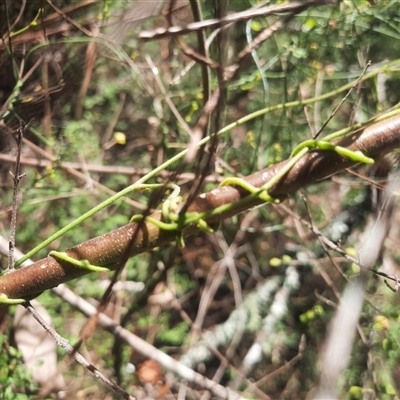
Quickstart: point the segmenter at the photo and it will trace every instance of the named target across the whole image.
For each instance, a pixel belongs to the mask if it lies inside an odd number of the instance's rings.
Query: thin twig
[[[117,393],[121,395],[125,399],[131,400],[135,400],[135,397],[132,396],[119,386],[108,378],[99,370],[92,364],[89,362],[78,352],[69,344],[69,342],[56,332],[42,317],[28,301],[24,306],[27,310],[37,321],[52,337],[55,341],[61,347],[80,364],[94,374],[95,377],[99,379],[103,382],[109,387]]]
[[[210,88],[211,73],[210,68],[212,68],[208,61],[211,61],[206,44],[205,31],[197,31],[198,53],[194,52],[205,58],[206,63],[201,62],[202,83],[203,91],[203,106],[206,107],[211,96],[211,86]],[[200,124],[200,118],[197,125],[197,128],[193,130],[194,135],[192,136],[187,155],[185,159],[188,162],[194,159],[194,154],[198,154],[202,157],[204,150],[204,145],[201,149],[194,148],[193,144],[205,137],[209,134],[210,124],[210,119],[208,115],[204,125],[201,128]],[[190,3],[193,15],[195,21],[202,21],[202,16],[199,0],[190,0]],[[176,42],[181,49],[186,55],[191,56],[186,53],[188,47],[178,35]],[[196,57],[192,59],[196,61]],[[199,130],[202,128],[202,131]]]
[[[8,27],[7,31],[7,35],[9,39],[11,35],[12,34],[15,27],[17,26],[21,19],[25,10],[26,4],[26,0],[22,0],[20,5],[19,6],[20,9],[17,17],[10,27]],[[2,40],[5,40],[6,36],[5,34],[2,38]],[[7,8],[7,4],[6,2],[6,6]]]
[[[20,181],[26,174],[20,174],[20,170],[21,164],[20,165],[21,150],[22,140],[24,132],[28,124],[24,125],[21,124],[17,131],[17,155],[15,165],[14,173],[10,172],[13,179],[13,200],[11,217],[10,228],[9,252],[8,263],[8,267],[9,271],[14,270],[14,253],[15,241],[16,223],[18,204],[18,189]]]
[[[89,172],[93,172],[103,174],[117,174],[141,177],[149,173],[152,169],[148,168],[139,168],[122,166],[87,164],[85,166],[81,163],[52,161],[48,160],[24,157],[20,161],[21,165],[44,168],[51,167],[55,169],[59,167],[66,169],[71,169],[82,170],[84,169]],[[177,175],[178,182],[193,181],[195,177],[195,174],[190,172],[184,172]],[[205,178],[206,182],[219,183],[225,178],[215,175],[209,175]],[[166,179],[175,174],[175,172],[170,170],[165,170],[159,173],[159,178]],[[15,162],[15,157],[7,154],[0,154],[0,160],[10,162]],[[234,172],[231,168],[229,172]]]
[[[367,272],[373,268],[380,256],[384,242],[389,232],[394,209],[394,197],[392,193],[397,190],[399,185],[397,180],[391,179],[385,191],[385,206],[382,214],[377,217],[373,224],[366,233],[366,241],[359,251],[359,256],[364,266],[361,270],[359,275],[353,280],[351,284],[347,284],[341,299],[340,305],[337,309],[324,345],[324,351],[320,359],[320,383],[316,398],[320,399],[325,398],[337,398],[344,371],[348,364],[353,346],[355,334],[364,301],[367,278]]]
[[[185,66],[181,71],[178,71],[176,76],[172,78],[168,85],[173,86],[177,84],[178,84],[183,77],[197,64],[196,61],[193,60]],[[208,50],[210,46],[213,42],[215,38],[219,35],[222,29],[226,29],[230,27],[232,25],[230,24],[222,28],[215,29],[208,37],[205,44],[207,53],[208,55]]]
[[[182,379],[195,384],[202,388],[207,389],[220,399],[244,400],[244,398],[237,393],[210,380],[186,366],[150,344],[114,322],[113,320],[102,313],[98,313],[99,323],[105,330],[110,332],[133,348],[145,357],[156,361],[166,369],[179,375]],[[97,309],[85,300],[75,294],[63,284],[52,291],[87,316],[93,316],[98,312]]]
[[[239,69],[240,65],[246,57],[252,53],[256,49],[264,42],[270,38],[279,30],[286,26],[290,20],[294,18],[296,14],[293,13],[282,19],[279,19],[270,26],[266,28],[250,43],[238,54],[236,59],[234,63],[225,69],[224,74],[224,80],[228,81],[231,80]]]
[[[234,261],[235,257],[238,257],[237,252],[239,246],[244,239],[246,232],[244,228],[250,226],[255,217],[252,213],[247,214],[242,223],[242,229],[237,232],[234,239],[227,250],[225,249],[223,258],[217,263],[213,267],[208,276],[206,284],[201,297],[198,310],[192,328],[192,335],[191,339],[193,343],[197,339],[197,336],[201,330],[205,318],[210,305],[230,264],[234,266]],[[238,307],[242,302],[241,297],[236,298]]]
[[[120,92],[118,104],[113,114],[103,136],[101,141],[103,148],[104,150],[106,146],[106,144],[111,138],[114,129],[116,125],[119,120],[125,104],[126,94],[127,93],[123,92],[121,94]]]
[[[353,90],[360,82],[366,73],[367,69],[371,66],[371,61],[368,61],[360,75],[357,79],[352,87],[351,87],[343,98],[338,105],[332,112],[330,116],[319,130],[314,137],[315,140],[321,133],[332,119],[335,115],[336,113],[342,105],[347,99]]]
[[[291,368],[303,357],[306,346],[306,337],[304,333],[301,337],[300,342],[298,348],[298,352],[293,358],[288,361],[283,365],[270,373],[269,373],[262,378],[255,382],[254,383],[254,387],[258,387],[265,384],[265,383],[274,379],[280,374],[281,374]]]
[[[40,155],[53,163],[60,165],[63,168],[70,174],[86,183],[90,183],[88,181],[94,186],[99,189],[108,194],[113,195],[116,193],[107,187],[103,185],[99,182],[87,176],[83,173],[78,171],[72,167],[68,166],[68,164],[60,163],[58,159],[54,156],[50,154],[25,138],[23,138],[23,143],[36,153]],[[127,203],[139,210],[143,210],[147,208],[146,206],[134,200],[130,199],[125,196],[121,200]],[[84,166],[82,164],[78,164],[81,166],[79,168],[83,170]]]
[[[159,76],[159,72],[157,68],[149,55],[146,55],[146,60],[152,71],[155,81],[163,96],[170,109],[177,119],[182,128],[191,136],[193,135],[192,131],[190,127],[186,122],[177,109],[175,105],[172,101]]]
[[[294,212],[287,206],[283,204],[280,204],[279,207],[285,210],[288,214],[297,219],[303,224],[307,226],[320,240],[323,244],[331,250],[337,252],[347,260],[353,263],[363,269],[367,269],[376,275],[381,276],[396,283],[394,285],[400,285],[400,279],[395,275],[391,275],[386,273],[367,266],[363,264],[361,260],[354,257],[350,255],[338,245],[325,236],[322,232],[311,223],[298,215]]]
[[[254,8],[244,11],[228,15],[220,19],[211,19],[189,24],[183,27],[175,26],[158,28],[153,31],[143,31],[139,34],[139,38],[143,40],[150,40],[157,39],[168,36],[174,36],[186,34],[204,29],[224,26],[233,22],[247,21],[247,20],[259,17],[264,17],[269,15],[291,11],[291,12],[301,10],[306,7],[327,4],[336,4],[338,0],[312,0],[307,2],[293,2],[289,4],[281,5],[270,7]]]

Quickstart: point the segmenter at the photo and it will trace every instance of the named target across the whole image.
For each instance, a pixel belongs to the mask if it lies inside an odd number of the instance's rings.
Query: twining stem
[[[281,199],[303,187],[326,178],[355,164],[356,162],[333,151],[315,150],[310,151],[307,147],[293,157],[244,178],[247,183],[263,191],[267,188],[271,197]],[[164,230],[149,222],[144,221],[140,224],[130,223],[115,229],[101,236],[79,244],[64,251],[68,256],[81,260],[87,260],[92,265],[114,269],[120,262],[121,258],[129,252],[130,257],[176,240],[176,232]],[[21,268],[0,276],[0,290],[3,294],[0,298],[0,303],[9,303],[18,299],[30,299],[48,289],[88,273],[86,269],[76,267],[67,262],[51,257],[46,257],[25,268]],[[182,217],[202,219],[209,225],[218,223],[227,218],[263,203],[258,193],[249,193],[245,187],[223,186],[197,196]],[[400,147],[400,114],[387,120],[374,124],[349,136],[339,144],[354,152],[360,151],[371,157],[379,157]],[[186,236],[199,230],[198,224],[191,224],[182,234]],[[265,185],[278,175],[281,179],[272,187]],[[159,219],[163,216],[159,211],[152,214],[152,218]],[[287,174],[284,176],[279,172],[286,167]],[[185,224],[190,223],[191,219],[186,219]],[[179,154],[169,162],[179,158]],[[383,121],[385,115],[378,118]],[[295,165],[286,165],[296,161]],[[153,172],[158,173],[159,167]]]
[[[15,263],[15,267],[20,266],[25,261],[57,239],[98,212],[110,205],[122,197],[131,192],[136,190],[151,189],[156,189],[164,186],[168,187],[168,185],[158,184],[144,184],[144,182],[157,175],[162,169],[166,168],[176,161],[173,157],[161,166],[153,170],[144,176],[135,183],[110,197],[73,221],[52,235],[27,253]],[[165,168],[160,169],[163,165]]]
[[[332,91],[328,92],[316,97],[288,102],[276,105],[277,106],[268,107],[258,110],[245,116],[221,129],[218,133],[221,134],[226,132],[236,127],[256,118],[272,112],[295,107],[309,105],[324,100],[328,99],[352,88],[355,82],[354,80]],[[395,65],[394,66],[392,71],[389,67],[385,68],[380,68],[370,72],[370,73],[364,75],[358,82],[362,82],[372,78],[384,71],[387,72],[398,70],[398,63],[400,63],[400,59],[398,59],[389,64]],[[328,136],[338,135],[334,137],[326,137],[323,139],[329,141],[342,136],[349,132],[366,126],[372,122],[371,119],[365,123],[360,123],[348,128],[347,128]],[[384,115],[382,119],[378,118],[372,120],[377,122],[390,116],[398,113],[398,108],[400,104],[395,106],[392,112]]]
[[[84,214],[54,234],[30,251],[23,257],[15,263],[15,267],[19,266],[25,261],[73,228],[122,197],[135,190],[146,189],[150,187],[146,182],[155,177],[161,172],[174,164],[185,156],[189,149],[185,149],[171,158],[142,177],[138,181],[112,196]],[[325,137],[323,141],[331,141],[341,137],[352,131],[362,128],[371,124],[371,120],[364,123],[357,124],[352,127],[346,128]],[[235,127],[261,115],[260,110],[245,117],[240,119],[234,123],[228,125],[215,134],[220,135]],[[372,122],[378,122],[400,113],[400,103],[391,112],[372,119]],[[197,143],[197,147],[201,146],[209,142],[213,135],[209,135]],[[309,100],[287,103],[285,104],[308,104]],[[275,107],[264,109],[264,112],[269,112],[278,109]],[[349,85],[345,85],[340,89],[347,90]],[[365,79],[373,73],[364,76]]]
[[[122,197],[131,192],[143,188],[143,184],[156,176],[162,171],[166,169],[184,157],[187,153],[189,149],[185,149],[150,172],[142,177],[138,181],[112,196],[60,230],[29,252],[21,259],[15,263],[15,267],[19,266],[25,261],[58,238],[84,221]],[[354,85],[353,81],[335,90],[324,94],[320,96],[304,100],[289,102],[275,106],[262,109],[248,115],[228,125],[216,133],[208,136],[199,141],[196,147],[199,147],[207,143],[215,135],[221,135],[236,127],[265,114],[282,109],[310,104],[329,98],[339,93],[349,89]],[[372,121],[368,121],[362,124],[357,124],[352,127],[346,128],[325,137],[323,141],[331,141],[343,136],[352,131],[369,125]],[[396,114],[400,113],[400,103],[389,113],[373,119],[374,123]],[[362,81],[372,78],[382,71],[379,69],[363,76]],[[395,60],[390,64],[396,65],[400,60]]]

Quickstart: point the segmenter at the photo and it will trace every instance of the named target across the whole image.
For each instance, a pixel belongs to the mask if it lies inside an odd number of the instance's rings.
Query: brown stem
[[[288,12],[297,12],[298,10],[302,10],[308,7],[322,5],[337,4],[339,0],[310,0],[306,2],[299,1],[281,5],[256,8],[228,15],[222,18],[216,19],[212,19],[191,23],[182,27],[176,26],[165,28],[158,28],[153,31],[142,31],[139,35],[139,39],[146,40],[152,40],[162,38],[168,36],[176,36],[190,33],[199,30],[220,27],[233,23],[241,21],[247,21],[254,18],[268,16],[274,14]]]
[[[130,223],[101,236],[80,244],[66,251],[69,256],[81,260],[88,260],[92,265],[106,266],[112,269],[116,267],[126,252],[129,245],[129,254],[133,256],[175,240],[176,232],[163,230],[151,223],[143,222],[139,224]],[[27,267],[16,270],[0,277],[0,292],[11,298],[22,298],[31,299],[45,290],[86,274],[90,271],[72,266],[67,262],[49,256]],[[330,176],[356,164],[355,162],[334,152],[329,151],[313,150],[304,156],[268,193],[274,197],[283,198],[301,188]],[[378,157],[400,147],[400,114],[350,134],[344,139],[339,141],[340,145],[354,151],[361,151],[366,155],[372,157]],[[223,186],[196,197],[188,209],[189,212],[204,212],[213,210],[220,206],[234,203],[246,197],[248,193],[239,187]],[[245,180],[255,187],[260,187],[264,185],[277,174],[286,165],[288,159],[278,164],[248,176]],[[232,206],[229,210],[207,219],[207,223],[215,223],[263,203],[259,198],[245,205]],[[185,236],[198,231],[197,226],[190,226],[184,232]],[[160,220],[160,213],[156,212],[151,216]]]

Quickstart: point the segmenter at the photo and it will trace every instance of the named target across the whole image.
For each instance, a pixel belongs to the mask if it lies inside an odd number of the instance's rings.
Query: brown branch
[[[116,336],[119,340],[123,341],[145,357],[156,361],[166,369],[176,374],[185,380],[211,392],[218,398],[222,399],[239,400],[245,400],[242,396],[228,388],[221,385],[211,380],[186,366],[139,337],[120,325],[116,324],[111,318],[102,313],[98,314],[99,320],[99,324],[106,330]],[[63,285],[53,290],[58,296],[88,317],[96,315],[98,311],[95,307]]]
[[[293,13],[283,19],[279,19],[276,21],[269,27],[265,29],[250,43],[239,53],[234,63],[224,69],[224,80],[227,81],[231,80],[239,69],[240,65],[244,58],[251,54],[254,50],[271,37],[279,30],[286,26],[297,14]]]
[[[14,257],[15,237],[17,216],[18,202],[18,189],[21,178],[25,176],[25,174],[20,175],[20,165],[21,149],[22,139],[26,126],[21,125],[18,129],[17,139],[17,154],[14,173],[10,172],[12,176],[13,180],[13,200],[11,217],[10,228],[9,253],[8,264],[8,268],[10,271],[14,269]]]
[[[57,165],[66,170],[69,174],[85,183],[89,183],[95,187],[111,195],[115,195],[115,192],[97,181],[92,179],[88,176],[81,172],[76,170],[73,166],[63,163],[59,163],[56,157],[50,154],[25,138],[23,138],[23,144],[29,147],[34,152],[50,161],[52,166]],[[125,197],[121,199],[134,207],[139,210],[144,210],[148,207],[140,203]],[[88,171],[87,166],[80,163],[79,169],[81,169],[84,171]]]
[[[126,253],[128,246],[130,257],[175,240],[176,232],[163,230],[148,221],[140,224],[130,223],[101,236],[80,244],[66,251],[69,256],[81,260],[88,260],[92,265],[106,266],[112,269],[116,267]],[[88,270],[77,268],[64,261],[59,261],[49,256],[25,268],[21,268],[0,277],[0,292],[11,298],[23,298],[30,299],[48,289],[88,273]],[[283,198],[303,187],[328,177],[355,164],[355,162],[334,152],[315,150],[305,155],[268,193],[277,198]],[[352,133],[337,143],[353,151],[361,151],[371,157],[378,157],[400,147],[400,114]],[[253,207],[262,204],[261,200],[255,199],[245,204],[236,202],[245,198],[248,194],[245,190],[235,187],[223,186],[201,195],[194,199],[187,211],[192,212],[204,212],[211,211],[220,206],[230,204],[229,210],[206,219],[208,223],[215,223]],[[264,185],[283,169],[288,159],[278,164],[260,171],[247,177],[246,181],[257,188]],[[190,226],[184,232],[185,236],[200,230],[195,226]],[[151,216],[160,220],[160,213],[156,212]]]
[[[47,37],[54,35],[63,33],[71,28],[67,24],[63,23],[64,18],[63,15],[73,15],[77,12],[79,12],[95,4],[98,0],[86,0],[74,5],[68,6],[61,11],[62,14],[56,12],[42,18],[39,18],[35,27],[30,27],[28,31],[16,36],[12,37],[13,46],[23,43],[33,43],[41,41],[43,38],[43,32],[44,28]],[[0,49],[3,49],[10,41],[9,33],[11,33],[15,26],[15,22],[14,22],[9,32],[3,36],[0,42]],[[18,14],[21,15],[23,8],[23,6]],[[89,24],[90,21],[85,21],[85,25]]]
[[[259,17],[263,17],[274,14],[288,12],[296,12],[311,6],[331,4],[337,4],[338,0],[311,0],[306,2],[302,1],[298,2],[292,2],[287,4],[269,7],[256,8],[232,14],[220,19],[212,19],[191,23],[183,27],[175,26],[158,28],[153,31],[143,31],[139,34],[139,38],[143,40],[152,40],[162,38],[168,36],[176,36],[210,28],[221,27],[230,23],[244,21]]]
[[[123,399],[132,400],[136,400],[136,398],[132,396],[123,389],[118,385],[106,376],[82,355],[73,348],[68,341],[56,332],[52,327],[35,309],[29,302],[24,305],[26,309],[37,322],[46,330],[59,346],[60,346],[72,357],[80,364],[94,374],[95,377],[99,379],[110,388],[120,395],[121,395]]]
[[[104,174],[117,174],[141,177],[151,172],[151,168],[139,168],[122,166],[104,165],[89,164],[83,165],[83,163],[71,162],[61,162],[27,157],[23,157],[20,161],[21,165],[43,168],[50,167],[54,168],[61,167],[67,169],[83,170],[84,169],[89,172]],[[181,173],[178,175],[173,171],[164,170],[157,176],[163,179],[167,179],[174,175],[179,181],[193,181],[195,178],[195,174],[188,172]],[[205,179],[206,182],[216,183],[220,182],[225,178],[215,175],[208,175]],[[15,156],[8,154],[4,154],[0,153],[0,161],[4,161],[12,163],[15,163]]]

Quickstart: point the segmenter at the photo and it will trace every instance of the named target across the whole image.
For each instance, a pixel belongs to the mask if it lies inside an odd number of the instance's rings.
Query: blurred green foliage
[[[27,370],[23,363],[22,354],[14,347],[9,344],[9,338],[5,335],[0,335],[0,347],[2,350],[2,354],[0,358],[0,400],[27,400],[32,398],[37,392],[37,386],[32,382],[31,371]]]

